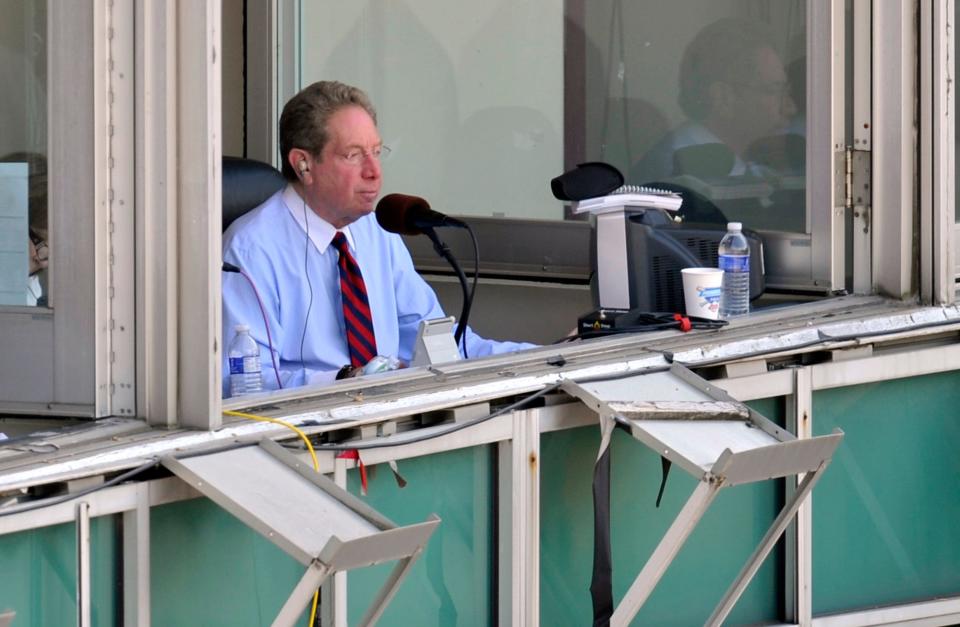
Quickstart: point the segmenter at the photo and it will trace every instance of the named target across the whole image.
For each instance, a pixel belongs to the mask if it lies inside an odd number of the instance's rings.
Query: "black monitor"
[[[671,213],[658,209],[640,210],[625,214],[627,259],[630,309],[653,312],[685,312],[681,270],[687,267],[718,267],[718,249],[720,241],[726,233],[726,226],[719,224],[688,222],[675,222]],[[742,231],[749,241],[751,252],[751,300],[756,298],[764,292],[764,279],[762,241],[757,233],[746,228]],[[598,307],[603,307],[599,294],[596,272],[592,282],[594,302]]]

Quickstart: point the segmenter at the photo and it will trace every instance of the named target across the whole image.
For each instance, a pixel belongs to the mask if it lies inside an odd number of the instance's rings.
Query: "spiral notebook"
[[[591,213],[596,214],[616,211],[628,207],[662,209],[670,211],[677,211],[682,204],[682,197],[678,194],[671,191],[644,186],[625,185],[605,196],[583,200],[576,203],[573,208],[573,213]]]

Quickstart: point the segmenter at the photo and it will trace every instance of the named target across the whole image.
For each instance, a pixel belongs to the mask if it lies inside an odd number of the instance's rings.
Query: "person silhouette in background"
[[[31,152],[15,152],[0,157],[0,163],[26,163],[28,167],[28,277],[26,287],[26,304],[32,306],[47,306],[47,269],[49,264],[48,225],[47,161],[44,155]]]
[[[781,135],[796,110],[783,64],[776,50],[773,38],[762,24],[737,18],[726,18],[705,26],[685,49],[679,69],[679,104],[688,120],[658,141],[631,171],[631,180],[639,183],[657,181],[686,174],[705,180],[727,177],[765,176],[768,166],[753,159],[751,148],[767,137]]]

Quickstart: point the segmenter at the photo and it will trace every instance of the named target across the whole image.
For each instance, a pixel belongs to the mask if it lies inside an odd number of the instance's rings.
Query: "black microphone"
[[[377,220],[381,227],[390,232],[405,235],[415,235],[427,233],[431,229],[437,227],[452,227],[467,228],[466,224],[458,219],[447,216],[431,209],[428,202],[422,198],[405,194],[393,193],[382,198],[377,205],[376,210]]]
[[[377,221],[383,229],[392,233],[404,235],[426,234],[433,243],[435,251],[450,263],[456,274],[463,292],[463,302],[461,314],[454,335],[455,341],[458,346],[463,338],[463,355],[467,357],[466,341],[464,336],[478,278],[479,268],[479,255],[476,237],[468,224],[430,209],[429,205],[425,199],[409,195],[394,193],[383,197],[376,206]],[[433,228],[443,226],[465,228],[473,241],[475,265],[473,279],[473,290],[468,287],[466,276],[447,245],[442,242],[437,235]]]

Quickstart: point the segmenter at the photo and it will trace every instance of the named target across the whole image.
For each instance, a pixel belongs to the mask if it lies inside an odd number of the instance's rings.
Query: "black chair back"
[[[270,165],[256,160],[234,157],[224,156],[222,160],[222,228],[224,232],[233,221],[261,204],[285,185],[285,180],[280,172]]]

